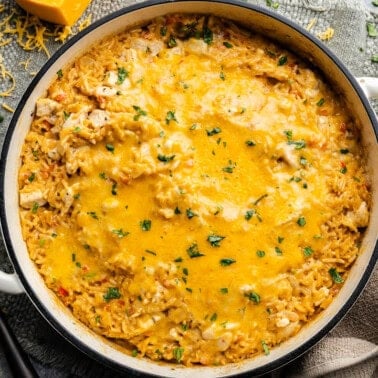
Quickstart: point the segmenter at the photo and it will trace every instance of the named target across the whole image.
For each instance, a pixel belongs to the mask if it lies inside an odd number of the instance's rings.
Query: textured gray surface
[[[370,0],[277,0],[279,7],[275,11],[306,27],[313,18],[317,20],[310,32],[316,35],[330,26],[335,29],[335,35],[327,44],[356,76],[378,76],[378,63],[371,63],[371,56],[378,53],[378,38],[368,38],[366,31],[366,21],[372,21],[378,27],[378,7],[373,7]],[[40,315],[25,295],[15,296],[0,294],[0,306],[6,314],[8,321],[22,346],[31,357],[41,377],[114,377],[115,373],[90,359],[74,348],[52,329]],[[336,356],[349,357],[374,347],[378,342],[377,320],[378,310],[378,297],[377,293],[378,275],[377,270],[359,299],[347,315],[332,332],[308,353],[290,365],[278,372],[273,376],[297,376],[308,377],[314,373],[314,367],[323,366]],[[24,52],[15,43],[0,48],[0,53],[4,60],[5,66],[11,68],[17,78],[18,86],[11,98],[0,98],[0,102],[16,107],[25,89],[32,79],[30,72],[38,70],[47,59],[43,52]],[[100,17],[135,1],[109,0],[94,0],[85,14],[92,13],[93,22]],[[370,359],[354,366],[352,370],[340,371],[327,375],[331,377],[373,377],[377,364],[377,358]],[[12,271],[8,260],[1,239],[0,242],[0,269],[7,271]],[[3,356],[0,345],[0,377],[7,377],[11,376]],[[2,111],[5,119],[0,125],[0,143],[2,143],[11,115]],[[58,43],[49,40],[48,46],[51,53],[59,47]],[[19,63],[30,57],[31,61],[27,72]],[[1,1],[9,9],[14,5],[12,0]],[[266,0],[257,0],[252,2],[266,6]],[[0,89],[4,82],[0,81]]]

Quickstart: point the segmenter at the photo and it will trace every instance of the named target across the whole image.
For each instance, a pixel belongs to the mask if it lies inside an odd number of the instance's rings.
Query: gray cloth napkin
[[[378,333],[376,320],[378,313],[378,271],[375,270],[366,288],[354,306],[340,323],[321,341],[311,350],[294,362],[271,374],[274,377],[316,377],[339,378],[349,377],[370,378],[378,375]],[[313,21],[313,25],[309,32],[317,35],[331,26],[335,32],[333,38],[325,42],[356,76],[378,76],[378,64],[371,61],[372,54],[378,54],[378,38],[372,38],[367,35],[366,22],[373,22],[378,30],[378,7],[374,7],[371,0],[250,0],[250,2],[269,7],[275,12],[281,14],[306,27]],[[0,307],[6,315],[9,323],[22,346],[30,356],[40,376],[45,377],[116,377],[117,373],[99,364],[78,351],[53,330],[40,315],[25,295],[13,296],[0,293]],[[17,88],[10,98],[0,98],[0,104],[4,103],[15,108],[22,94],[32,78],[31,73],[37,71],[48,58],[43,52],[25,52],[14,42],[0,49],[0,54],[6,67],[10,68],[17,78]],[[137,1],[131,0],[94,0],[81,19],[92,13],[92,22],[106,14]],[[0,269],[10,272],[11,267],[0,237]],[[0,345],[0,378],[11,376]],[[6,119],[0,124],[0,141],[1,145],[11,117],[10,113],[2,112]],[[50,51],[54,52],[60,44],[50,39],[47,44]],[[15,6],[13,1],[5,0],[0,3],[5,5],[5,13]],[[18,63],[27,60],[30,56],[31,60],[27,71]],[[0,90],[6,84],[0,80]],[[374,102],[374,108],[378,111],[378,103]]]

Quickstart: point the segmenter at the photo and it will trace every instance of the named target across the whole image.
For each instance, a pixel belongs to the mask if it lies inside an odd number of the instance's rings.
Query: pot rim
[[[68,341],[86,355],[103,364],[121,372],[129,371],[137,376],[147,374],[106,357],[102,352],[93,350],[78,337],[64,329],[57,318],[45,305],[39,298],[28,279],[24,274],[13,247],[11,235],[11,231],[8,226],[5,207],[5,181],[6,161],[8,156],[11,152],[10,147],[14,132],[25,104],[37,85],[56,60],[85,36],[103,25],[128,13],[157,5],[163,5],[172,3],[174,12],[174,3],[202,3],[206,2],[224,4],[243,8],[277,20],[305,37],[333,61],[335,65],[344,75],[356,92],[373,127],[376,140],[378,142],[378,121],[374,112],[362,89],[355,78],[349,70],[333,52],[319,40],[302,27],[284,16],[258,5],[243,2],[239,0],[224,0],[204,1],[180,0],[176,1],[168,0],[147,0],[145,2],[129,5],[101,18],[74,36],[62,46],[48,59],[28,86],[20,100],[6,132],[1,153],[0,166],[0,207],[1,229],[7,252],[15,271],[25,289],[26,293],[36,308],[51,326]],[[342,319],[361,293],[372,273],[378,258],[378,242],[376,241],[374,250],[362,275],[348,299],[325,325],[314,335],[288,353],[263,365],[245,372],[232,374],[233,377],[249,377],[252,371],[256,375],[267,373],[285,365],[302,355],[317,343]],[[149,371],[148,375],[152,377],[164,377]]]

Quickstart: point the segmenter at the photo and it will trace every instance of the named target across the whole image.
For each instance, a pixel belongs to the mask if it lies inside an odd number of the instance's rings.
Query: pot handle
[[[378,78],[374,77],[359,77],[361,78],[357,78],[358,83],[359,83],[367,97],[371,99],[376,98],[378,99]]]
[[[3,292],[11,294],[20,294],[25,292],[23,287],[18,277],[15,273],[11,274],[3,273],[5,272],[0,271],[0,291]]]

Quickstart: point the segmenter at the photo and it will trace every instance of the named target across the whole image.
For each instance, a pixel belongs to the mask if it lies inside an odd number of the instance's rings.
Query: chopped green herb
[[[213,39],[213,33],[210,28],[205,27],[203,30],[203,39],[206,44],[210,45],[212,43]]]
[[[183,258],[181,257],[179,257],[175,259],[174,262],[182,262],[183,260]]]
[[[229,290],[228,292],[228,288],[224,287],[226,288],[220,288],[220,292],[223,294],[228,294]]]
[[[57,233],[53,232],[52,234],[51,232],[51,237],[55,238],[59,235]]]
[[[226,41],[224,41],[223,44],[226,48],[232,48],[233,46],[230,42]]]
[[[74,195],[74,199],[76,200],[80,199],[80,193],[78,193]]]
[[[112,195],[117,195],[117,185],[118,185],[115,181],[112,185],[111,191]]]
[[[249,147],[256,146],[256,143],[255,142],[251,140],[247,140],[246,142],[245,140],[245,144]]]
[[[246,220],[250,220],[256,212],[256,211],[252,209],[253,210],[247,210],[244,217],[245,217]]]
[[[35,172],[32,172],[28,178],[29,183],[30,182],[33,182],[35,180],[36,176]]]
[[[183,268],[183,274],[187,276],[189,275],[189,272],[187,268]]]
[[[288,141],[291,141],[293,136],[292,134],[292,130],[285,130],[284,133],[286,136]]]
[[[189,325],[185,323],[186,324],[182,323],[184,324],[181,324],[181,328],[183,331],[187,331],[189,327]]]
[[[97,212],[91,211],[90,211],[86,213],[94,219],[99,219],[96,213]]]
[[[33,214],[37,213],[37,212],[39,208],[39,204],[38,202],[34,202],[32,206],[31,211]]]
[[[236,260],[231,258],[224,258],[220,260],[220,265],[223,266],[228,266],[236,262]]]
[[[177,43],[174,37],[175,36],[170,35],[169,39],[167,44],[169,48],[173,48],[173,47],[177,46]]]
[[[131,353],[132,358],[133,357],[137,357],[138,353],[138,350],[137,349],[133,349]]]
[[[108,302],[113,299],[118,299],[122,296],[121,295],[118,288],[114,287],[109,287],[107,291],[103,296],[104,300],[107,302]]]
[[[172,121],[178,122],[175,116],[175,111],[168,111],[166,115],[166,116],[165,120],[167,125]]]
[[[300,227],[304,227],[306,224],[306,219],[302,216],[303,217],[299,217],[297,221],[297,223]]]
[[[264,340],[261,341],[261,342],[263,350],[265,355],[269,355],[270,353],[269,347],[268,346]]]
[[[176,208],[174,210],[174,214],[177,215],[181,214],[181,210],[176,206]]]
[[[256,304],[260,303],[260,297],[257,293],[252,291],[253,292],[250,292],[243,295],[248,298],[248,299]]]
[[[130,234],[129,232],[125,231],[124,232],[122,228],[118,229],[114,229],[113,228],[112,233],[116,235],[120,238],[123,238]]]
[[[220,75],[220,79],[224,81],[226,79],[225,75],[223,71],[221,71],[219,77]]]
[[[300,156],[299,162],[301,165],[306,166],[308,162],[306,158],[302,156],[301,158]]]
[[[141,116],[147,116],[147,112],[139,107],[140,106],[133,105],[133,109],[137,112],[136,116],[135,114],[133,118],[134,121],[138,121]]]
[[[76,262],[76,264],[75,265],[79,268],[81,268],[81,263],[80,262]]]
[[[98,314],[95,318],[95,322],[98,323],[100,323],[101,319],[101,316],[99,315]]]
[[[146,219],[140,222],[140,226],[143,232],[144,231],[150,231],[152,223],[151,220]]]
[[[216,321],[217,317],[217,313],[213,313],[210,318],[211,323],[212,322]]]
[[[268,7],[272,7],[273,9],[277,9],[279,7],[279,3],[277,2],[272,1],[274,0],[266,0],[266,4]]]
[[[378,0],[373,0],[372,3],[372,5],[378,7]]]
[[[220,247],[220,242],[226,237],[214,234],[212,234],[208,236],[207,240],[211,245],[213,247]]]
[[[125,80],[128,77],[129,73],[124,67],[118,67],[118,73],[117,84],[122,84]]]
[[[198,214],[194,213],[191,208],[187,208],[189,209],[186,209],[186,214],[188,219],[190,219],[196,216],[198,216]]]
[[[71,113],[64,111],[63,110],[63,114],[64,120],[67,120],[70,116]]]
[[[106,144],[106,146],[105,146],[107,150],[113,153],[114,153],[115,148],[114,145],[110,144]]]
[[[1,113],[0,115],[0,122],[1,124],[4,120],[4,117]],[[34,156],[34,152],[35,152],[33,149],[33,154]]]
[[[229,161],[229,165],[226,166],[222,168],[222,172],[223,171],[227,173],[233,173],[234,168],[236,167],[236,163],[231,161],[230,159]]]
[[[257,250],[256,253],[257,256],[260,257],[260,258],[265,256],[265,251],[261,250]]]
[[[191,293],[193,292],[192,288],[186,287],[185,290]]]
[[[288,59],[286,55],[284,55],[280,57],[278,61],[278,66],[281,66],[286,64]]]
[[[186,250],[190,258],[195,258],[203,256],[205,256],[204,254],[199,251],[197,243],[192,243],[194,244],[190,245],[188,249]]]
[[[307,246],[303,248],[303,252],[306,257],[308,257],[312,255],[313,253],[313,249],[309,246]]]
[[[347,168],[348,167],[344,166],[340,169],[340,173],[345,174],[347,172]]]
[[[81,131],[81,128],[78,126],[76,126],[73,130],[73,132],[77,133]]]
[[[99,176],[100,178],[105,180],[107,178],[105,172],[101,172],[100,174],[99,172]]]
[[[175,155],[167,156],[168,155],[158,154],[157,159],[158,157],[158,160],[164,163],[167,163],[171,161],[175,158]]]
[[[345,148],[346,149],[340,149],[340,153],[343,154],[348,154],[349,153],[349,149]]]
[[[319,108],[320,107],[324,105],[325,101],[324,97],[323,99],[322,97],[321,100],[320,98],[316,104]]]
[[[369,37],[373,37],[374,38],[378,36],[378,32],[376,28],[374,23],[372,22],[367,22],[367,27],[368,35]]]
[[[344,281],[340,274],[337,272],[336,268],[332,268],[329,270],[329,274],[330,274],[332,279],[334,283],[339,284],[343,283]]]
[[[288,141],[288,144],[291,145],[295,145],[295,149],[297,149],[298,150],[306,147],[306,142],[303,140],[299,140],[301,141]]]
[[[71,257],[71,261],[74,262],[76,261],[76,254],[74,253],[72,253]]]
[[[278,247],[276,245],[275,250],[275,251],[278,256],[282,256],[283,254],[282,250]]]
[[[167,32],[167,28],[166,26],[162,26],[160,29],[160,35],[162,36],[166,36]]]
[[[63,76],[63,72],[62,69],[60,69],[57,71],[57,75],[60,80]]]
[[[211,136],[221,133],[222,130],[218,127],[215,127],[215,128],[208,130],[206,130],[207,136]]]
[[[184,348],[178,347],[177,347],[173,349],[173,356],[178,363],[180,363],[182,359],[184,351]]]
[[[277,240],[280,245],[284,240],[284,237],[278,236]]]
[[[197,128],[197,124],[192,124],[190,128],[188,129],[192,130],[195,130]]]
[[[148,249],[145,249],[145,252],[155,256],[158,254],[156,252]]]

